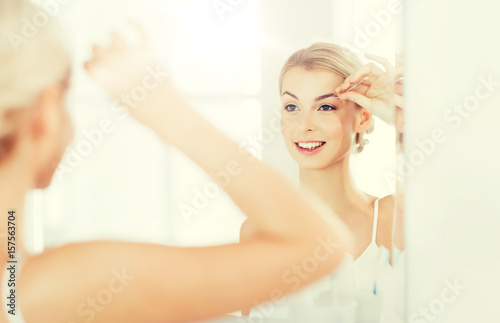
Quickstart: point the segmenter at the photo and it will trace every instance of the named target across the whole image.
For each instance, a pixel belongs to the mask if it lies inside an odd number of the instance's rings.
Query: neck
[[[25,249],[23,237],[23,214],[25,198],[26,193],[34,186],[33,180],[29,175],[26,159],[11,158],[0,161],[0,194],[1,198],[0,203],[0,237],[2,237],[0,247],[0,260],[3,265],[9,259],[8,248],[8,237],[10,237],[8,227],[8,212],[14,210],[15,221],[9,221],[15,223],[15,241],[11,239],[15,244],[15,257],[18,258],[20,254],[25,254]]]
[[[345,214],[354,209],[358,209],[362,210],[372,202],[369,196],[358,188],[355,183],[350,170],[349,161],[349,157],[347,156],[336,163],[331,165],[326,168],[317,170],[313,169],[300,169],[300,183],[301,187],[306,187],[311,190],[319,197],[339,215]]]

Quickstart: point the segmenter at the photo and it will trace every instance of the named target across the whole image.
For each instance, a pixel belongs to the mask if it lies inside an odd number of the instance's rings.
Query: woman
[[[396,112],[393,103],[393,84],[398,79],[400,70],[392,69],[387,61],[371,54],[366,57],[377,61],[385,66],[389,73],[385,72],[373,63],[362,66],[358,58],[346,48],[328,43],[316,43],[291,55],[285,63],[280,74],[279,86],[281,99],[281,130],[287,149],[299,166],[301,187],[312,191],[325,203],[347,224],[354,236],[355,243],[352,255],[359,272],[374,271],[381,254],[381,248],[391,249],[395,200],[393,195],[379,198],[366,193],[359,189],[354,181],[350,167],[351,152],[361,153],[367,141],[363,136],[373,130],[372,114],[393,125]],[[242,226],[240,237],[242,242],[255,237],[259,230],[255,228],[251,219],[247,219]],[[359,81],[364,81],[352,91],[346,91]],[[358,289],[362,288],[361,277],[356,277]]]
[[[2,246],[0,252],[3,273],[1,322],[34,322],[41,323],[96,322],[187,322],[216,316],[233,311],[252,301],[261,302],[289,292],[291,287],[279,277],[289,272],[289,267],[318,254],[317,269],[300,283],[308,284],[331,272],[341,261],[346,250],[350,250],[350,234],[339,220],[324,217],[283,179],[267,166],[248,154],[242,154],[238,146],[204,120],[177,92],[170,81],[163,77],[153,84],[147,71],[153,69],[157,77],[165,75],[142,34],[142,44],[131,48],[117,33],[112,35],[109,48],[94,46],[92,59],[84,65],[91,77],[113,97],[118,100],[138,86],[147,86],[147,96],[141,100],[124,105],[137,120],[152,129],[160,138],[181,150],[209,173],[216,173],[231,164],[232,178],[224,189],[253,222],[262,234],[242,244],[202,248],[181,248],[150,244],[103,241],[71,244],[33,256],[26,254],[22,245],[23,206],[26,193],[35,188],[44,188],[49,185],[54,171],[53,164],[59,162],[65,148],[72,136],[72,130],[64,102],[69,76],[69,60],[53,21],[37,31],[37,35],[14,46],[10,38],[2,37],[0,47],[0,197]],[[27,1],[0,0],[0,30],[2,34],[21,32],[25,17],[32,17],[41,11]],[[9,259],[17,259],[15,293],[17,300],[14,315],[7,313],[12,307],[5,303],[12,287],[8,285],[9,273],[5,268]],[[15,236],[16,252],[9,256],[6,237]],[[15,220],[7,224],[8,211],[15,215]],[[212,146],[219,146],[220,155],[213,154]],[[256,282],[247,277],[259,277]],[[15,233],[9,228],[16,225]]]

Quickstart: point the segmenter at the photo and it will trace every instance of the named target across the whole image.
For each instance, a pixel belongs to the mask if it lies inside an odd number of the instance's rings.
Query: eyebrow
[[[335,93],[332,92],[332,93],[325,94],[320,96],[316,98],[315,99],[316,102],[327,98],[335,96]],[[294,98],[294,99],[298,100],[297,96],[287,91],[286,91],[281,95],[284,96],[286,94]]]
[[[330,97],[335,96],[335,93],[331,92],[333,93],[327,93],[329,94],[322,95],[316,98],[315,97],[315,101],[319,101]]]
[[[286,93],[287,94],[297,100],[298,100],[297,96],[296,96],[293,94],[287,91],[285,91],[285,93],[284,91],[282,95],[283,97]]]

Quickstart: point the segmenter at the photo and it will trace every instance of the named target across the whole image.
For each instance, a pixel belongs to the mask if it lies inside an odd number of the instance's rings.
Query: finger
[[[403,66],[398,66],[398,67],[394,69],[394,73],[393,74],[399,78],[403,76],[404,72],[404,70]]]
[[[398,66],[390,73],[388,73],[390,79],[396,84],[402,83],[403,79],[403,74],[404,70],[402,66]]]
[[[84,68],[87,72],[91,72],[90,71],[93,66],[92,60],[91,62],[90,60],[85,62],[84,63]]]
[[[389,72],[393,70],[394,68],[394,67],[389,61],[389,60],[380,56],[372,54],[365,54],[365,57],[371,60],[373,60],[385,67],[386,72]]]
[[[356,91],[363,93],[366,92],[367,88],[371,86],[376,79],[376,78],[371,75],[365,75],[362,79],[357,82],[352,82],[348,79],[347,79],[340,85],[334,90],[337,92],[341,92],[350,91],[351,86],[355,85],[357,83],[362,82],[354,88],[351,90]]]
[[[348,77],[353,83],[358,81],[364,76],[362,75],[371,74],[377,76],[379,76],[386,73],[381,69],[381,68],[373,63],[369,62],[371,63],[366,64],[363,66],[357,71]]]
[[[93,58],[98,58],[104,55],[105,52],[104,48],[98,45],[94,45],[92,48],[92,54]]]
[[[359,70],[352,74],[347,78],[341,86],[341,90],[343,90],[347,89],[350,85],[359,81],[364,77],[371,75],[378,76],[379,76],[385,73],[379,68],[379,67],[372,63],[368,63],[360,68]]]
[[[404,119],[403,110],[399,108],[396,110],[395,121],[395,125],[397,133],[404,133]]]
[[[393,98],[393,102],[395,106],[401,109],[404,109],[404,101],[403,96],[396,94],[394,94]]]
[[[357,87],[361,86],[363,84],[367,85],[371,85],[372,81],[370,77],[372,75],[366,74],[368,75],[364,75],[365,80],[364,81],[362,77],[359,81],[355,82],[352,82],[350,76],[344,80],[344,82],[338,86],[335,90],[337,92],[342,92],[347,90],[356,83],[363,81]]]
[[[114,31],[115,32],[112,32],[110,36],[111,42],[110,46],[114,49],[121,50],[127,47],[127,44],[118,32]]]
[[[366,93],[369,89],[372,82],[371,80],[368,80],[358,86],[354,89],[351,91],[359,93],[363,95],[366,95]]]
[[[359,93],[355,92],[347,92],[338,96],[342,100],[348,100],[353,102],[359,105],[367,110],[372,113],[372,100],[363,95]]]
[[[403,95],[403,90],[404,88],[402,82],[404,81],[401,81],[394,85],[394,93],[399,95]]]
[[[141,45],[148,45],[149,43],[146,31],[145,30],[142,25],[133,20],[129,19],[126,21],[133,26],[137,31],[139,34]]]

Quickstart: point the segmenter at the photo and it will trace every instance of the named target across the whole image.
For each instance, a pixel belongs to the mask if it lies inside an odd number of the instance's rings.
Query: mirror
[[[98,41],[125,18],[131,16],[145,26],[153,44],[165,60],[177,85],[204,116],[241,144],[243,148],[272,165],[299,188],[311,194],[344,220],[355,234],[355,250],[339,270],[314,286],[310,286],[274,305],[251,306],[250,317],[234,319],[254,321],[324,322],[342,318],[344,322],[402,322],[404,317],[404,265],[403,204],[404,180],[397,176],[397,157],[403,150],[401,114],[396,113],[396,126],[376,116],[362,124],[356,118],[370,118],[350,101],[339,103],[339,107],[321,108],[338,103],[330,97],[324,99],[321,106],[315,106],[315,97],[332,92],[343,82],[331,72],[315,73],[306,69],[295,69],[283,74],[283,82],[280,88],[279,80],[283,65],[292,54],[317,42],[324,42],[341,46],[360,59],[360,63],[349,69],[348,76],[371,61],[378,67],[373,79],[359,87],[360,94],[367,91],[371,82],[390,73],[390,84],[400,96],[403,83],[391,70],[402,65],[395,57],[403,57],[401,41],[401,3],[397,1],[285,1],[234,0],[192,1],[175,0],[150,2],[91,1],[71,3],[66,25],[77,36],[73,39],[77,54],[74,81],[78,90],[72,94],[77,135],[58,168],[53,187],[33,199],[32,218],[36,239],[32,243],[36,251],[69,242],[104,238],[151,242],[182,246],[202,246],[238,242],[244,216],[217,185],[185,157],[173,149],[167,148],[149,133],[113,108],[86,78],[80,66],[92,43]],[[305,158],[331,146],[336,159],[328,158],[310,166]],[[346,148],[355,140],[355,123],[361,135],[355,146],[363,146],[362,152],[355,153]],[[291,104],[308,112],[314,111],[309,120],[297,116],[296,110],[283,110]],[[386,66],[363,56],[366,52],[388,59]],[[111,127],[101,128],[102,119],[110,120]],[[304,132],[297,138],[298,128],[305,126]],[[369,124],[373,125],[374,131],[368,135]],[[342,137],[342,149],[335,148]],[[318,131],[326,125],[326,133]]]

